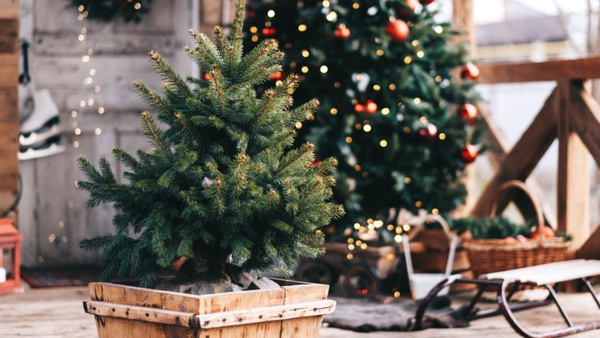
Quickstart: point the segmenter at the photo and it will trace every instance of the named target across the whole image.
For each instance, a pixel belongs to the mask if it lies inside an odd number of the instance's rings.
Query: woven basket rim
[[[532,250],[539,248],[566,248],[571,247],[572,241],[568,241],[564,238],[546,238],[544,242],[534,241],[520,242],[516,243],[508,242],[503,239],[465,239],[463,242],[463,246],[467,249],[477,251],[492,251],[490,250],[505,251]]]

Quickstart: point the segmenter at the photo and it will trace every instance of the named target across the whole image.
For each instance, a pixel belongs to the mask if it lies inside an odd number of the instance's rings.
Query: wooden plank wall
[[[19,50],[18,46],[19,30],[19,0],[0,0],[0,212],[11,206],[17,194],[19,164],[17,159],[19,126],[18,121],[18,111],[17,104],[18,96]]]
[[[115,144],[131,152],[151,147],[141,132],[138,114],[149,107],[138,98],[131,85],[133,80],[140,79],[156,90],[161,90],[161,80],[146,56],[150,50],[157,50],[184,76],[196,74],[196,70],[183,48],[190,43],[188,28],[197,27],[197,0],[172,1],[168,0],[152,0],[150,13],[143,17],[140,24],[117,22],[109,23],[86,21],[87,39],[82,43],[77,40],[82,25],[77,19],[77,9],[65,7],[65,0],[22,0],[21,34],[33,43],[31,57],[32,80],[37,89],[49,89],[59,109],[64,131],[62,142],[68,148],[64,154],[20,163],[24,189],[19,209],[20,230],[26,235],[23,245],[23,264],[28,267],[69,266],[97,263],[97,253],[82,252],[78,246],[82,239],[114,231],[112,224],[113,211],[109,205],[90,210],[84,206],[88,195],[75,188],[74,182],[83,178],[74,161],[81,153],[97,163],[100,157],[108,157],[120,178],[124,171],[113,159],[110,152]],[[106,112],[102,115],[97,114],[98,105],[82,110],[79,106],[80,100],[93,96],[92,86],[84,86],[83,81],[91,68],[95,68],[94,84],[101,85],[101,103]],[[94,49],[90,63],[82,63],[82,57],[89,46]],[[76,120],[82,135],[75,136],[73,124]],[[71,117],[71,110],[78,110],[77,120]],[[74,140],[79,142],[78,149],[73,146]],[[102,131],[96,135],[96,128]]]

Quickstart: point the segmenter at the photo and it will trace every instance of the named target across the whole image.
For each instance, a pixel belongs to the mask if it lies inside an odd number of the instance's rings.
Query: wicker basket
[[[496,217],[499,195],[506,190],[513,188],[519,189],[525,193],[531,201],[535,209],[537,215],[539,234],[537,241],[533,241],[513,243],[503,239],[465,239],[464,245],[470,261],[474,276],[479,276],[490,273],[567,260],[567,251],[571,243],[563,238],[544,238],[543,234],[544,218],[539,203],[532,193],[528,190],[525,184],[520,181],[512,180],[505,183],[499,188],[492,206],[491,217]]]

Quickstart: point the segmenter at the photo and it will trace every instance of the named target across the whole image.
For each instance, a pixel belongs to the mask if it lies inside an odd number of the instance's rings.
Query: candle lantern
[[[20,265],[21,261],[20,256],[20,243],[23,239],[23,237],[13,225],[12,219],[0,219],[0,295],[18,293],[22,293],[23,289],[21,285],[20,274]]]

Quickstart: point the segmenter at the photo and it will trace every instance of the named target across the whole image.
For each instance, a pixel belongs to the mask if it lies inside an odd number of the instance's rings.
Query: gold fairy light
[[[301,52],[302,56],[306,58],[310,55],[309,51],[305,49],[304,48]]]
[[[142,9],[141,8],[141,2],[140,4],[139,2],[135,4],[134,7],[136,10]]]
[[[333,22],[337,20],[337,13],[335,11],[331,11],[331,12],[327,14],[326,19],[331,22]]]
[[[331,108],[330,112],[332,116],[333,115],[337,115],[338,111],[336,108]]]
[[[419,97],[415,97],[417,98],[413,98],[415,99],[413,100],[415,104],[419,104],[421,103],[421,99]]]
[[[410,177],[406,177],[404,180],[404,181],[406,184],[410,184],[412,180],[411,179]]]
[[[404,63],[408,65],[409,64],[412,62],[412,57],[410,56],[406,56],[404,59]]]
[[[295,124],[296,129],[301,129],[302,127],[302,123],[299,121],[298,120]]]
[[[382,148],[383,148],[387,147],[388,143],[386,140],[381,140],[380,143],[379,143]]]
[[[360,8],[360,4],[358,2],[354,2],[356,3],[353,3],[352,7],[355,9],[359,9]]]
[[[275,17],[275,13],[276,14],[274,10],[270,10],[267,12],[267,16],[270,18],[271,18]]]
[[[439,137],[440,140],[445,140],[446,138],[446,134],[444,133],[440,133],[438,137]]]
[[[324,0],[322,3],[323,7],[326,8],[330,7],[330,2],[328,0]]]
[[[392,224],[388,224],[387,229],[388,231],[392,231],[394,230],[394,226]]]
[[[425,54],[424,51],[419,51],[418,50],[417,55],[419,58],[423,58]]]
[[[379,50],[378,49],[376,53],[377,55],[378,56],[383,56],[384,54],[384,50],[380,49]]]
[[[326,65],[322,65],[320,68],[320,72],[323,74],[326,74],[328,71],[328,67]]]
[[[390,109],[386,107],[384,107],[383,109],[382,107],[381,114],[384,115],[388,115],[390,113]]]
[[[379,91],[381,89],[380,85],[376,84],[373,86],[373,90],[375,91]]]
[[[303,66],[301,69],[302,73],[308,73],[309,69],[307,66]]]
[[[401,243],[402,241],[402,236],[400,235],[396,235],[394,238],[394,239],[397,243]]]
[[[347,136],[345,140],[348,144],[352,143],[352,139],[353,141],[352,137],[348,136],[348,138]]]
[[[301,32],[305,32],[307,30],[307,26],[304,24],[302,24],[298,26],[298,31]]]
[[[368,131],[369,133],[372,129],[371,125],[367,124],[363,126],[363,130],[368,133]]]

